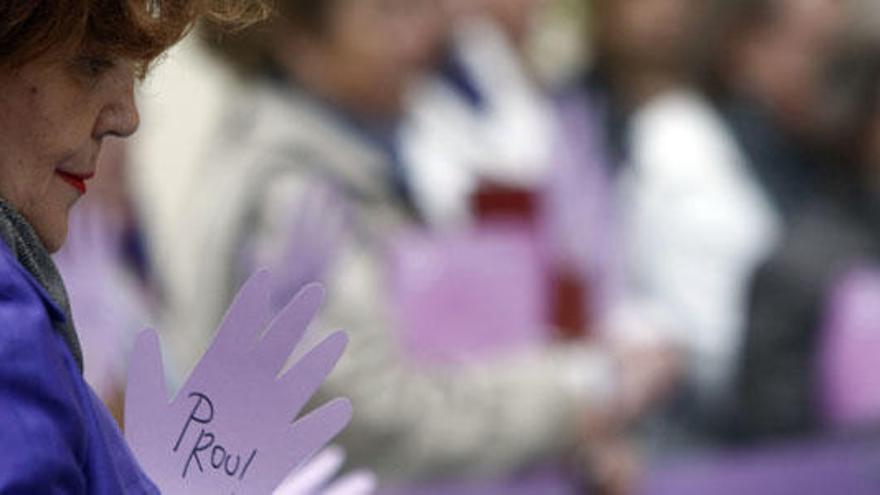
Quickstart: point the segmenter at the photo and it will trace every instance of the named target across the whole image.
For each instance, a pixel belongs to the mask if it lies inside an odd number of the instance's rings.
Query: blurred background
[[[880,494],[880,106],[880,6],[873,0],[277,0],[274,20],[231,34],[203,25],[157,64],[139,89],[142,127],[133,140],[106,144],[97,185],[76,212],[70,240],[58,257],[84,344],[87,378],[119,418],[129,350],[137,332],[148,325],[161,329],[171,383],[180,383],[200,356],[239,285],[260,266],[272,269],[277,310],[306,283],[320,280],[328,289],[328,300],[304,347],[340,327],[352,337],[349,349],[319,395],[351,397],[356,417],[340,439],[349,468],[375,471],[382,493],[797,494]]]

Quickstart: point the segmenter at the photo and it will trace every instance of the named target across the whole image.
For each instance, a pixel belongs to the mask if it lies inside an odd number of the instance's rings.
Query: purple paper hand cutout
[[[269,273],[261,270],[247,281],[232,304],[209,348],[175,398],[169,404],[157,334],[152,331],[142,332],[136,344],[129,375],[125,415],[126,437],[143,468],[164,493],[271,493],[289,473],[338,434],[351,418],[351,406],[347,399],[336,399],[294,422],[298,414],[338,361],[347,343],[345,335],[340,332],[333,334],[307,353],[288,371],[281,373],[284,364],[318,310],[323,298],[323,290],[315,285],[306,286],[267,326],[270,291]]]

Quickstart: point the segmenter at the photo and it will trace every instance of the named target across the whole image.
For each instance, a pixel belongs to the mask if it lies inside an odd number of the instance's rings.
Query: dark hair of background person
[[[248,77],[261,75],[275,68],[273,52],[279,30],[292,29],[307,36],[320,37],[325,34],[328,21],[339,0],[278,0],[274,5],[277,14],[270,22],[262,23],[243,30],[229,31],[211,22],[205,24],[202,30],[204,38],[210,50],[231,64],[240,75]]]
[[[592,17],[589,22],[592,63],[592,77],[598,80],[624,110],[630,111],[657,95],[669,90],[692,84],[697,49],[705,44],[701,36],[708,8],[713,0],[590,0]]]
[[[136,61],[142,75],[154,59],[184,36],[200,18],[207,18],[226,29],[241,27],[266,18],[271,10],[263,0],[2,0],[0,4],[0,68],[16,68],[50,51],[61,50],[75,57],[120,58]]]
[[[877,140],[871,134],[877,131],[875,127],[880,117],[880,44],[874,41],[851,40],[841,46],[826,70],[827,105],[831,110],[825,125],[828,130],[830,148],[833,152],[832,160],[840,171],[854,180],[867,180],[869,176],[879,176],[878,163],[871,163],[872,159],[870,145]]]
[[[703,40],[696,45],[692,54],[689,71],[692,75],[692,79],[712,98],[722,97],[728,90],[725,81],[725,73],[730,63],[732,54],[729,50],[739,35],[772,23],[777,19],[780,7],[778,0],[708,0],[703,22],[699,28],[698,39]]]

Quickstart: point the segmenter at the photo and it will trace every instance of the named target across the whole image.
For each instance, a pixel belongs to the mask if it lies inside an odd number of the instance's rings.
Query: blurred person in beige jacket
[[[412,198],[396,151],[395,128],[409,80],[432,63],[447,30],[445,11],[439,0],[352,0],[341,2],[280,2],[281,19],[262,31],[241,33],[220,43],[221,52],[246,76],[248,91],[229,97],[232,107],[199,171],[188,214],[180,219],[181,252],[189,286],[176,289],[174,333],[178,369],[186,370],[203,347],[232,294],[255,265],[284,266],[278,255],[290,241],[291,217],[299,213],[315,190],[332,191],[344,201],[320,209],[319,229],[343,221],[345,228],[329,233],[337,250],[322,278],[329,295],[314,334],[342,328],[348,331],[352,342],[322,393],[351,397],[355,411],[353,422],[341,439],[352,465],[370,467],[387,480],[505,475],[532,464],[571,455],[584,441],[585,423],[623,418],[639,409],[664,381],[666,367],[619,361],[615,355],[583,345],[535,349],[451,370],[428,370],[408,364],[400,349],[390,312],[385,263],[387,242],[399,233],[422,222]]]

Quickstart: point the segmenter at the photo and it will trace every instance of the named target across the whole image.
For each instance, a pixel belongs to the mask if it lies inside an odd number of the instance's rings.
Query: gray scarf
[[[53,326],[61,333],[81,372],[83,368],[83,359],[80,344],[73,323],[69,301],[65,287],[57,268],[43,244],[30,224],[9,204],[0,198],[0,237],[7,244],[18,261],[46,291],[56,305],[61,309],[65,316],[63,320],[53,321]]]

